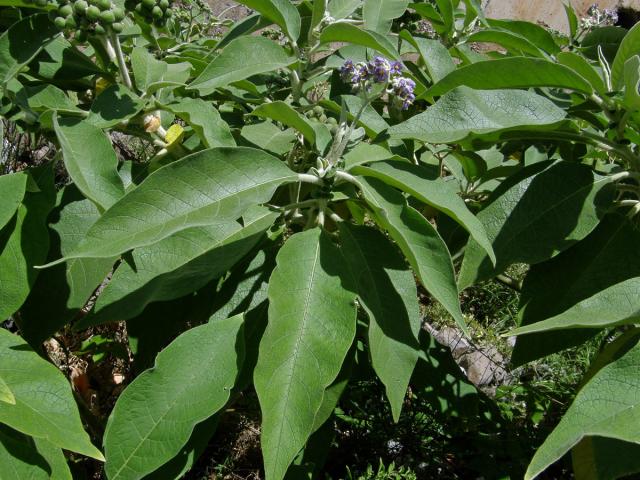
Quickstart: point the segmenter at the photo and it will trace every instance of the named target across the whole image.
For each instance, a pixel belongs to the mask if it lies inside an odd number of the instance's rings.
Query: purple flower
[[[391,63],[391,67],[390,72],[392,77],[395,76],[399,75],[402,73],[403,67],[402,63],[398,61],[395,61]]]
[[[373,78],[374,82],[379,83],[387,83],[390,76],[391,66],[388,61],[384,57],[376,56],[368,65],[369,72]]]
[[[413,80],[405,77],[397,77],[392,80],[390,92],[389,93],[395,95],[398,99],[402,101],[402,109],[406,110],[412,105],[416,98],[414,92],[416,84]]]

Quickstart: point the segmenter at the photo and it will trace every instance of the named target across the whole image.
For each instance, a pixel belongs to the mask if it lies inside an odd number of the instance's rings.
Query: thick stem
[[[516,291],[520,292],[522,288],[522,283],[505,274],[498,274],[495,278],[498,282],[515,290]]]
[[[110,35],[110,39],[114,48],[118,65],[123,82],[128,89],[133,90],[133,87],[129,73],[119,39],[115,32],[112,31],[108,34]]]
[[[323,186],[324,184],[323,180],[318,177],[315,176],[310,174],[298,174],[298,180],[301,182],[305,183],[309,183],[320,186]]]

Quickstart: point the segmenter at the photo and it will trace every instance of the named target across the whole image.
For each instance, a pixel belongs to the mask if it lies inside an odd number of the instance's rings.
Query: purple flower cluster
[[[403,70],[403,66],[401,62],[395,61],[390,61],[381,56],[377,56],[369,62],[360,62],[356,64],[350,59],[346,60],[340,69],[340,73],[342,80],[352,85],[354,89],[364,88],[368,91],[372,83],[390,85],[387,89],[387,93],[392,94],[402,101],[402,109],[408,109],[415,99],[414,91],[415,87],[415,83],[410,79],[400,76]]]

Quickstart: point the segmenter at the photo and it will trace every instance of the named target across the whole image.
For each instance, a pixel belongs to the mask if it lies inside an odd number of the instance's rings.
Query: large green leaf
[[[341,253],[327,234],[317,228],[292,235],[277,255],[277,266],[271,276],[268,289],[269,307],[269,322],[261,342],[258,360],[254,374],[254,381],[263,416],[261,440],[267,480],[280,480],[313,431],[316,415],[322,404],[324,391],[336,379],[355,336],[356,320],[355,294],[345,289],[345,262]]]
[[[517,335],[552,330],[574,328],[599,328],[610,327],[630,323],[636,323],[640,318],[640,306],[635,301],[640,290],[640,278],[635,277],[614,285],[599,292],[595,295],[582,301],[560,314],[548,319],[512,330],[509,335]]]
[[[600,74],[589,62],[584,56],[573,52],[560,52],[556,54],[556,59],[559,63],[571,68],[588,81],[596,91],[602,95],[607,95],[607,88]]]
[[[15,215],[0,231],[0,319],[6,319],[20,308],[27,297],[37,277],[38,271],[32,267],[45,261],[49,247],[49,240],[46,219],[55,202],[52,163],[33,170],[28,174],[32,177],[27,184],[34,182],[35,192],[27,191],[22,202]]]
[[[471,43],[490,43],[499,45],[504,48],[510,53],[517,55],[522,55],[527,54],[531,56],[546,58],[546,54],[539,49],[535,44],[525,37],[511,32],[498,29],[484,29],[473,33],[467,37],[466,42]]]
[[[39,53],[46,44],[52,41],[59,31],[48,18],[47,14],[38,14],[36,15],[28,16],[13,25],[0,36],[0,87],[4,87],[26,65]]]
[[[221,117],[218,111],[212,103],[201,99],[182,98],[176,103],[163,105],[163,108],[173,113],[185,121],[191,126],[202,141],[206,148],[221,147],[232,147],[236,145],[235,141],[228,125]]]
[[[556,42],[549,30],[537,24],[531,22],[518,20],[496,19],[487,19],[487,23],[491,27],[508,31],[515,33],[528,40],[538,47],[549,53],[554,54],[558,53],[561,49]]]
[[[234,220],[221,221],[204,227],[195,227],[181,231],[154,244],[134,250],[129,260],[121,264],[96,302],[94,312],[79,323],[76,328],[84,328],[108,321],[129,319],[139,314],[151,302],[169,300],[179,298],[204,286],[211,280],[221,276],[248,253],[260,239],[262,235],[273,223],[278,214],[262,207],[256,214],[242,225]]]
[[[242,80],[254,75],[274,71],[287,67],[296,61],[295,57],[290,57],[283,48],[272,40],[258,36],[244,36],[236,39],[228,44],[222,51],[189,86],[188,90],[196,90],[202,95],[207,95],[213,92],[218,88],[226,86],[234,82]]]
[[[640,444],[627,442],[610,438],[594,436],[585,437],[572,449],[573,469],[576,480],[617,480],[623,478],[633,478],[632,474],[640,472]]]
[[[551,260],[532,266],[523,283],[520,305],[519,322],[520,326],[532,324],[559,315],[581,302],[616,284],[640,276],[640,253],[636,247],[640,242],[640,231],[635,227],[622,215],[608,215],[600,223],[586,238]],[[517,366],[568,347],[580,344],[596,332],[590,329],[586,331],[574,329],[565,332],[557,331],[545,333],[538,333],[517,337],[516,344],[512,357],[512,363]]]
[[[124,194],[124,186],[117,170],[118,160],[110,141],[102,130],[85,121],[74,119],[67,119],[55,116],[54,121],[55,131],[62,149],[65,166],[74,183],[83,194],[101,208],[106,210],[118,201]]]
[[[420,37],[413,37],[406,29],[400,33],[400,37],[410,43],[416,49],[425,65],[432,82],[437,82],[456,69],[456,66],[448,50],[440,41],[428,39]]]
[[[132,69],[136,87],[144,94],[150,94],[161,88],[168,87],[175,87],[184,85],[189,77],[191,68],[189,64],[182,63],[176,64],[169,64],[163,61],[157,59],[145,48],[141,47],[137,47],[132,50],[131,57]]]
[[[551,258],[587,236],[598,224],[602,215],[609,207],[613,199],[614,189],[608,177],[594,174],[588,166],[569,162],[541,162],[527,167],[504,183],[493,192],[487,207],[478,214],[478,218],[482,223],[492,243],[497,261],[494,267],[478,244],[472,238],[468,243],[460,274],[459,283],[460,288],[465,288],[474,283],[488,279],[502,272],[511,264],[520,262],[534,264]]]
[[[2,193],[2,201],[0,204],[0,230],[4,227],[14,215],[22,201],[25,193],[28,176],[23,172],[11,174],[0,176],[0,190]],[[0,142],[5,140],[0,137]]]
[[[338,22],[330,25],[323,29],[320,38],[321,43],[345,42],[366,47],[375,50],[392,59],[400,60],[400,56],[393,44],[385,36],[373,31],[364,30],[352,24],[342,22]]]
[[[54,110],[60,113],[69,113],[73,115],[86,115],[86,112],[78,108],[75,102],[69,98],[64,91],[50,84],[25,87],[29,108],[40,113],[49,110]]]
[[[0,421],[21,432],[38,438],[42,438],[61,448],[102,460],[104,456],[91,443],[87,434],[83,428],[70,386],[67,380],[56,367],[39,356],[19,336],[0,328],[0,374],[15,395],[15,404],[0,402]]]
[[[86,54],[81,51],[62,35],[56,35],[54,39],[46,44],[42,50],[29,65],[29,73],[52,84],[56,84],[63,88],[92,88],[92,81],[88,77],[98,74],[104,75],[108,74],[95,64]]]
[[[391,29],[392,21],[397,18],[403,15],[409,3],[409,0],[389,0],[385,1],[373,0],[365,0],[363,10],[364,29],[377,32],[384,35],[388,33]]]
[[[419,357],[419,349],[418,335],[421,325],[421,319],[414,277],[402,257],[390,241],[376,229],[363,226],[352,226],[345,223],[340,225],[340,236],[345,257],[353,275],[358,295],[370,318],[368,332],[369,346],[373,368],[384,385],[392,410],[394,421],[398,421],[410,379]]]
[[[459,302],[452,259],[446,245],[434,227],[417,211],[408,205],[406,200],[402,194],[376,178],[357,177],[365,199],[375,214],[375,221],[387,231],[403,252],[420,281],[436,300],[440,302],[462,328],[466,329]]]
[[[243,317],[239,315],[228,319],[216,321],[192,329],[181,335],[158,355],[154,368],[146,371],[135,379],[120,396],[109,419],[104,440],[106,460],[105,471],[109,480],[139,479],[152,472],[172,459],[189,439],[196,425],[210,417],[224,406],[228,400],[244,357],[244,347],[242,331]]]
[[[616,89],[621,89],[624,81],[624,64],[632,57],[640,54],[640,25],[636,23],[634,27],[627,33],[621,43],[611,67],[611,76],[612,86]]]
[[[65,259],[85,257],[108,257],[122,253],[134,248],[152,244],[186,228],[207,225],[220,220],[237,218],[250,206],[268,201],[277,187],[284,183],[296,181],[298,177],[278,159],[264,152],[249,148],[215,148],[193,154],[157,170],[115,204],[90,228],[85,237]]]
[[[467,230],[489,256],[493,263],[496,261],[492,246],[483,225],[476,216],[472,214],[452,184],[446,182],[439,178],[433,178],[423,167],[406,162],[390,161],[374,162],[369,167],[359,166],[352,169],[353,173],[378,178],[388,184],[400,189],[421,201],[445,213]]]
[[[117,258],[75,258],[66,263],[40,272],[36,281],[20,311],[21,317],[20,325],[23,336],[31,345],[38,345],[73,319],[85,305],[90,297],[110,271]],[[53,260],[71,251],[86,233],[90,226],[101,216],[94,202],[84,198],[72,184],[66,187],[59,195],[58,204],[49,217],[51,246],[48,259]]]
[[[640,434],[636,427],[640,419],[640,399],[637,394],[640,387],[640,380],[637,374],[640,363],[640,346],[636,346],[622,357],[601,369],[578,393],[574,401],[558,425],[537,451],[526,472],[525,479],[534,479],[550,465],[560,458],[583,438],[587,436],[603,437],[635,443],[640,443]]]
[[[281,123],[286,126],[294,128],[300,132],[307,140],[311,144],[315,143],[316,139],[316,134],[313,126],[309,120],[286,103],[282,101],[274,101],[276,102],[265,103],[253,110],[250,114],[264,118],[268,118]]]
[[[136,116],[145,106],[145,102],[129,89],[119,84],[115,84],[110,86],[97,96],[92,105],[86,121],[91,124],[100,129],[106,129],[122,123]]]
[[[32,438],[16,431],[4,425],[0,425],[0,463],[2,467],[1,478],[9,480],[73,480],[62,450],[42,438]]]
[[[349,16],[362,5],[363,0],[330,0],[328,7],[328,14],[335,19],[339,20],[345,18]]]
[[[297,41],[300,35],[301,25],[301,19],[297,10],[290,0],[238,0],[238,3],[241,3],[257,11],[264,17],[269,19],[282,28],[285,34],[293,41]]]
[[[288,152],[292,149],[292,143],[296,140],[297,136],[293,129],[282,130],[270,121],[266,121],[260,123],[244,125],[241,130],[241,136],[252,144],[271,153],[278,155],[282,155]]]
[[[539,87],[555,87],[569,89],[588,94],[592,94],[592,87],[586,80],[569,68],[547,60],[524,57],[510,57],[502,59],[477,62],[460,68],[452,72],[428,90],[423,96],[428,97],[440,96],[459,86],[465,86],[480,90],[485,89],[522,88]]]
[[[461,140],[471,134],[482,134],[527,126],[538,128],[558,123],[566,116],[565,112],[549,100],[532,92],[516,90],[475,91],[465,87],[461,87],[446,94],[425,111],[401,123],[390,128],[388,132],[392,138],[406,139],[411,138],[431,143],[450,143]]]

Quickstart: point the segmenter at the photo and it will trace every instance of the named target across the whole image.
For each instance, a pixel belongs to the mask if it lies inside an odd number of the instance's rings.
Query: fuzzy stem
[[[122,79],[125,86],[131,90],[133,90],[133,87],[129,73],[124,57],[124,56],[118,36],[114,31],[109,32],[111,41],[115,50],[116,57]]]
[[[305,183],[309,183],[320,186],[323,186],[324,184],[323,180],[318,177],[314,175],[308,174],[298,174],[298,180],[301,182]]]

